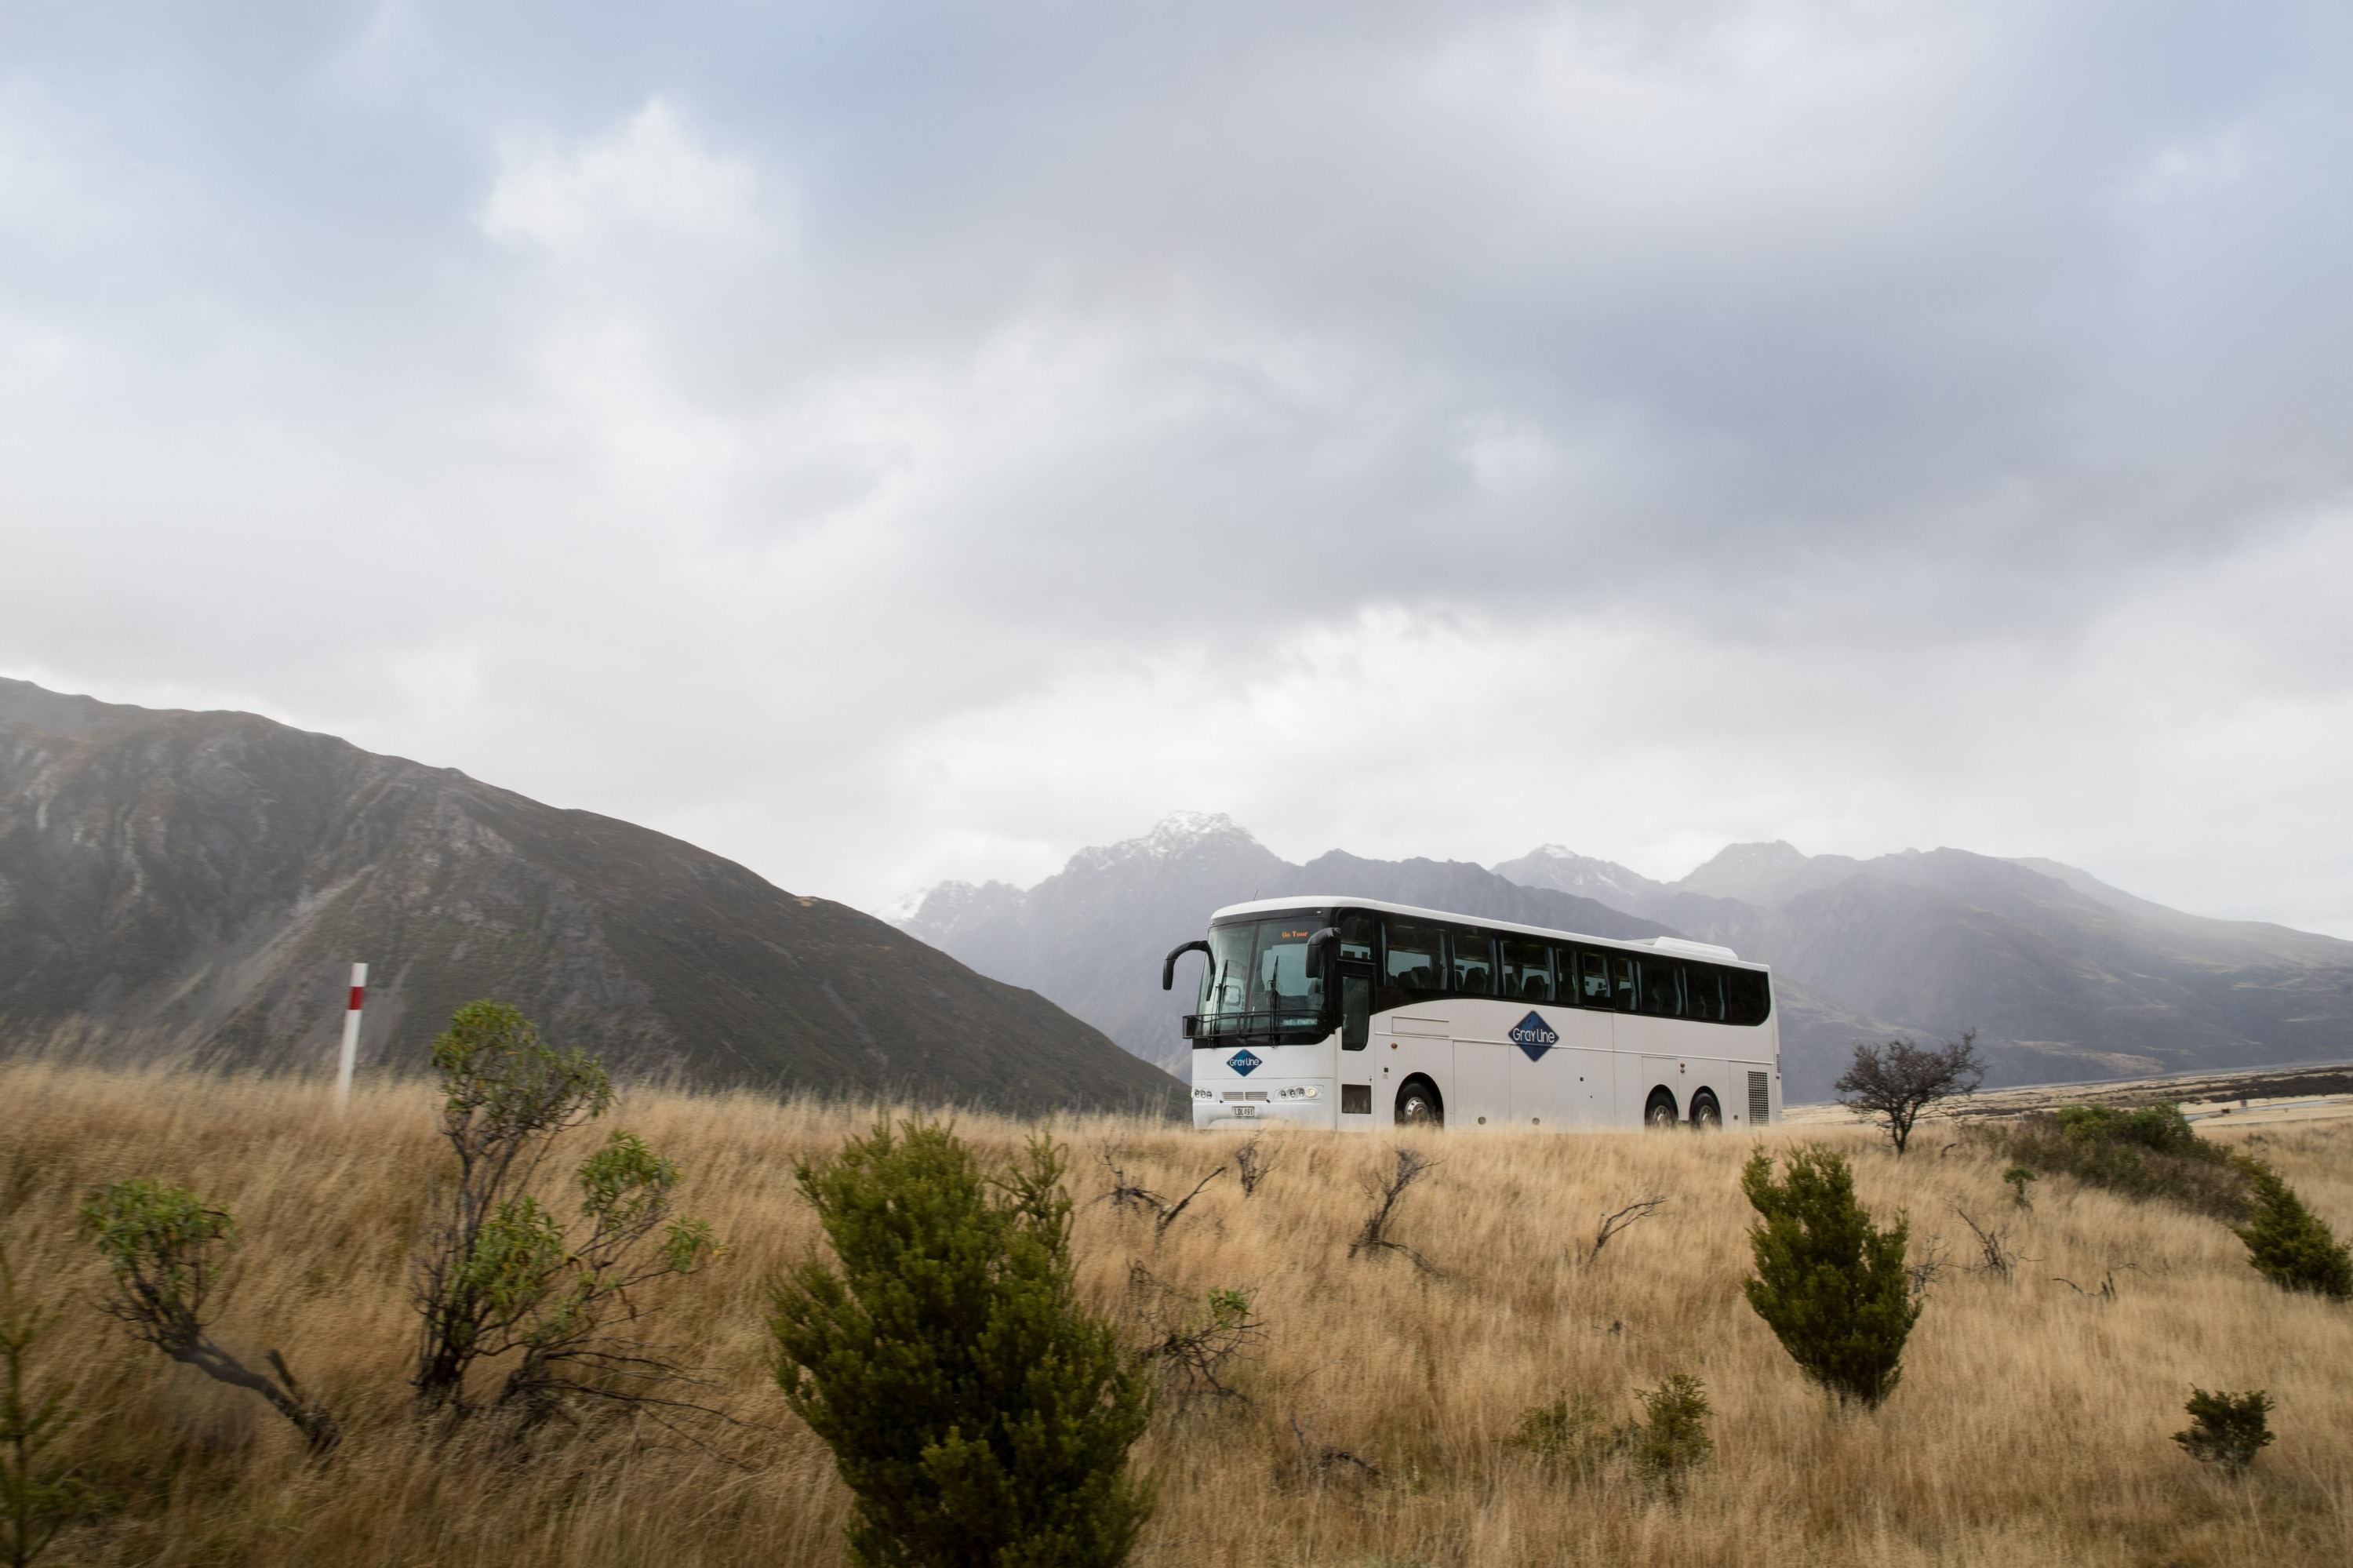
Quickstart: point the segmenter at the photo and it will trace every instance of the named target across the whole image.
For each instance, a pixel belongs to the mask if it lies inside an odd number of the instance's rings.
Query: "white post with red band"
[[[346,1107],[354,1071],[368,964],[356,961],[353,966],[349,1000],[342,1040],[336,1089],[336,1107],[340,1115]]]

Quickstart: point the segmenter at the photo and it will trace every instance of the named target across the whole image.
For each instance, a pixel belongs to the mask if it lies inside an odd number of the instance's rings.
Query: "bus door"
[[[1449,933],[1450,988],[1453,992],[1453,1083],[1445,1109],[1450,1128],[1499,1129],[1511,1124],[1508,1025],[1497,999],[1496,942],[1485,934],[1458,929]]]

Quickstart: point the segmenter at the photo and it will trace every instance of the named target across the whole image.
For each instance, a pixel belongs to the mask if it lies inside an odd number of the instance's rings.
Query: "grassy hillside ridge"
[[[1269,1330],[1261,1359],[1240,1372],[1249,1407],[1166,1408],[1139,1453],[1162,1479],[1163,1503],[1138,1561],[1147,1564],[1867,1563],[2282,1564],[2353,1557],[2353,1317],[2264,1285],[2214,1222],[2046,1179],[2029,1214],[2011,1211],[1998,1163],[1964,1149],[1894,1160],[1865,1134],[1812,1132],[1854,1151],[1862,1196],[1882,1215],[1908,1207],[1916,1235],[1967,1239],[1955,1202],[2035,1260],[2008,1281],[1948,1266],[1913,1339],[1903,1387],[1882,1414],[1833,1419],[1740,1298],[1747,1215],[1735,1186],[1747,1138],[1425,1134],[1413,1140],[1441,1163],[1402,1203],[1397,1233],[1444,1272],[1345,1255],[1367,1204],[1358,1183],[1400,1138],[1270,1135],[1277,1169],[1248,1200],[1229,1170],[1238,1138],[1100,1117],[1056,1125],[1073,1149],[1083,1292],[1100,1310],[1124,1311],[1133,1263],[1187,1292],[1250,1288]],[[712,1219],[734,1256],[670,1288],[656,1332],[683,1340],[750,1428],[731,1443],[745,1469],[687,1447],[583,1444],[527,1467],[434,1458],[407,1428],[405,1376],[415,1344],[405,1265],[438,1150],[423,1086],[375,1086],[339,1121],[320,1087],[283,1079],[116,1074],[22,1064],[0,1069],[0,1219],[23,1277],[69,1306],[69,1326],[45,1374],[79,1378],[85,1453],[126,1510],[58,1560],[112,1563],[580,1564],[838,1563],[844,1501],[826,1456],[785,1412],[762,1367],[763,1285],[819,1243],[789,1168],[871,1124],[873,1108],[633,1090],[580,1146],[617,1124],[641,1132],[685,1168],[681,1207]],[[235,1210],[248,1243],[220,1332],[246,1349],[279,1348],[344,1421],[344,1448],[323,1469],[305,1467],[289,1428],[123,1340],[90,1306],[100,1268],[69,1216],[90,1185],[131,1174],[186,1183]],[[1584,1391],[1623,1417],[1636,1391],[1679,1371],[1699,1375],[1714,1405],[1717,1457],[1674,1508],[1624,1478],[1570,1487],[1502,1446],[1525,1406]],[[2191,1386],[2272,1389],[2279,1440],[2237,1488],[2205,1476],[2168,1442]],[[2353,1128],[2268,1137],[2260,1149],[2340,1231],[2353,1227]],[[1221,1162],[1229,1166],[1155,1247],[1148,1222],[1091,1201],[1107,1186],[1092,1152],[1108,1141],[1135,1181],[1179,1192]],[[1601,1212],[1650,1192],[1669,1202],[1582,1269],[1569,1259]],[[967,1111],[957,1126],[987,1156],[1009,1155],[1024,1126]],[[1381,1467],[1306,1465],[1328,1445]]]
[[[988,979],[877,919],[828,899],[791,895],[729,860],[659,832],[589,811],[557,809],[474,779],[243,714],[167,712],[105,704],[0,679],[0,1051],[46,1044],[107,1062],[315,1071],[332,1063],[351,961],[373,963],[363,1057],[413,1071],[456,1006],[488,994],[514,1001],[558,1038],[591,1046],[618,1071],[713,1086],[981,1100],[1022,1114],[1058,1106],[1176,1108],[1182,1088],[1034,992]]]

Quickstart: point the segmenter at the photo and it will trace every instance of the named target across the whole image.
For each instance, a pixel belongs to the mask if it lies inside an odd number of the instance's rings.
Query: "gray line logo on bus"
[[[1521,1048],[1530,1060],[1536,1060],[1559,1043],[1560,1035],[1546,1024],[1537,1012],[1532,1012],[1507,1033],[1507,1038]]]
[[[1245,1048],[1228,1059],[1228,1064],[1239,1075],[1247,1076],[1262,1064],[1262,1060]]]

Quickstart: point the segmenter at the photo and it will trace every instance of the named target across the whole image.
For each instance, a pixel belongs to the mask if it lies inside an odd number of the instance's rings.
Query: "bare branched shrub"
[[[1153,1215],[1155,1245],[1208,1185],[1225,1172],[1221,1165],[1201,1179],[1186,1196],[1173,1202],[1154,1191],[1130,1181],[1119,1160],[1119,1151],[1107,1142],[1097,1153],[1113,1184],[1098,1201],[1109,1201],[1116,1211],[1134,1207]]]
[[[1350,1258],[1372,1252],[1388,1251],[1401,1254],[1425,1272],[1437,1276],[1440,1271],[1418,1251],[1388,1235],[1401,1197],[1438,1163],[1409,1147],[1395,1149],[1395,1165],[1368,1172],[1362,1186],[1376,1204],[1348,1252]]]
[[[282,1356],[273,1350],[268,1356],[276,1376],[251,1370],[211,1338],[207,1320],[211,1296],[239,1235],[233,1217],[187,1191],[145,1178],[106,1185],[81,1205],[80,1217],[111,1269],[111,1288],[102,1306],[138,1339],[216,1381],[255,1393],[301,1430],[313,1453],[325,1454],[340,1442],[340,1428],[325,1408],[303,1396]]]
[[[1256,1132],[1235,1151],[1235,1163],[1245,1198],[1252,1196],[1260,1184],[1270,1175],[1278,1163],[1274,1156],[1262,1149],[1263,1132]]]
[[[1140,1263],[1131,1263],[1128,1287],[1133,1312],[1143,1331],[1142,1351],[1155,1361],[1171,1397],[1181,1405],[1202,1396],[1247,1401],[1248,1396],[1229,1381],[1230,1364],[1251,1355],[1263,1337],[1265,1324],[1255,1316],[1253,1292],[1236,1288],[1211,1288],[1203,1298],[1181,1291],[1156,1277]]]
[[[1925,1298],[1928,1291],[1940,1278],[1949,1260],[1947,1243],[1942,1235],[1933,1234],[1924,1238],[1918,1258],[1905,1266],[1905,1273],[1915,1299]]]
[[[1942,1042],[1936,1047],[1924,1047],[1912,1040],[1899,1038],[1882,1044],[1855,1044],[1852,1064],[1834,1086],[1841,1104],[1880,1120],[1900,1159],[1919,1117],[1942,1102],[1972,1094],[1983,1081],[1987,1067],[1975,1048],[1976,1031],[1965,1029],[1957,1039]]]
[[[1957,1204],[1949,1204],[1951,1211],[1968,1225],[1975,1239],[1978,1249],[1978,1261],[1969,1266],[1974,1270],[1994,1274],[2006,1282],[2011,1278],[2016,1264],[2022,1259],[2008,1243],[2008,1226],[1991,1229],[1980,1224]]]
[[[1593,1264],[1610,1240],[1657,1211],[1667,1200],[1662,1195],[1645,1194],[1616,1211],[1606,1213],[1600,1216],[1594,1238],[1589,1246],[1577,1250],[1573,1255],[1581,1267]]]
[[[2098,1299],[2112,1304],[2117,1297],[2113,1270],[2108,1270],[2097,1289],[2088,1289],[2063,1277],[2052,1277],[2052,1282],[2066,1285],[2081,1297]]]
[[[1316,1439],[1308,1426],[1294,1411],[1288,1419],[1298,1447],[1302,1481],[1310,1484],[1321,1483],[1335,1474],[1350,1474],[1366,1480],[1386,1481],[1386,1474],[1380,1466],[1350,1451]]]

